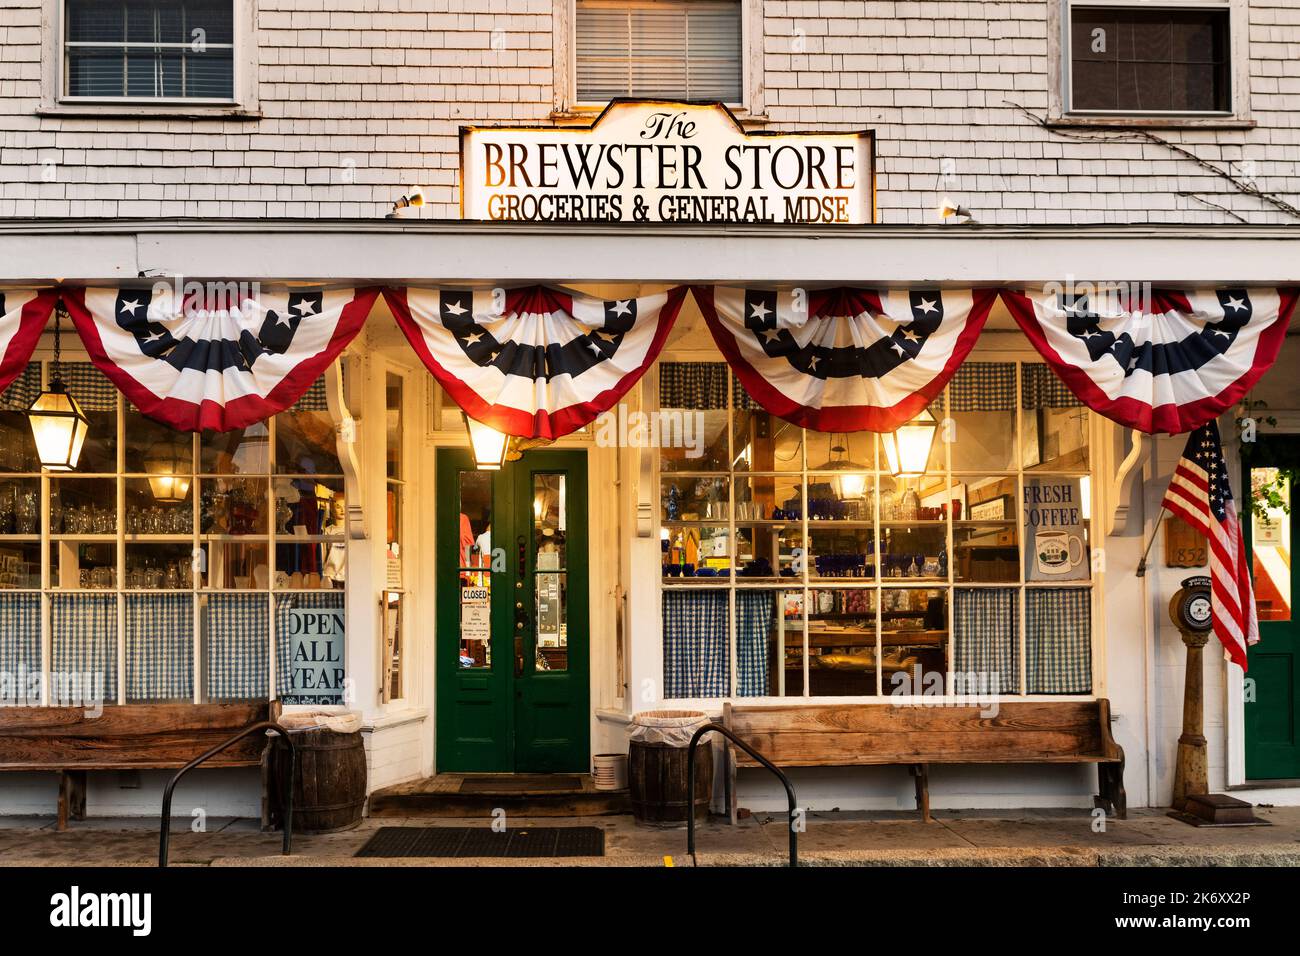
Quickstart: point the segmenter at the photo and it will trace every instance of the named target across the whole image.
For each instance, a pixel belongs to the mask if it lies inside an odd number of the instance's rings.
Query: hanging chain
[[[54,346],[53,369],[52,382],[61,382],[61,325],[62,319],[67,313],[61,299],[55,311]]]

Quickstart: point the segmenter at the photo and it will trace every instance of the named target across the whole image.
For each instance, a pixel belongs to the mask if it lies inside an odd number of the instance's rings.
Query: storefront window
[[[661,450],[659,472],[666,698],[925,695],[950,693],[1081,694],[1091,693],[1091,563],[1088,413],[1042,364],[966,363],[930,408],[939,424],[924,476],[894,477],[877,435],[809,432],[762,411],[722,363],[660,363],[661,445],[665,429],[680,427],[700,440]]]
[[[194,435],[173,430],[142,415],[90,363],[64,363],[62,375],[90,419],[90,432],[74,475],[40,474],[24,411],[39,390],[43,369],[34,363],[0,397],[0,621],[0,672],[45,671],[52,703],[75,703],[92,697],[106,702],[207,701],[276,697],[288,703],[343,703],[343,583],[346,569],[342,470],[323,423],[328,419],[323,378],[284,414],[235,432]]]

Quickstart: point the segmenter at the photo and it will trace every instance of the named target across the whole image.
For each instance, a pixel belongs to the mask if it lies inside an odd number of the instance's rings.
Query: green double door
[[[587,772],[589,768],[589,641],[586,453],[535,449],[497,471],[478,471],[467,451],[443,449],[437,458],[437,501],[424,504],[437,510],[436,598],[437,771],[442,772]]]
[[[1300,779],[1300,624],[1294,605],[1296,578],[1294,552],[1297,497],[1279,466],[1297,467],[1296,436],[1262,436],[1244,469],[1244,486],[1262,500],[1271,492],[1274,504],[1265,516],[1251,514],[1249,499],[1239,509],[1246,529],[1260,629],[1260,642],[1248,649],[1248,692],[1245,707],[1245,737],[1246,777],[1251,780]]]

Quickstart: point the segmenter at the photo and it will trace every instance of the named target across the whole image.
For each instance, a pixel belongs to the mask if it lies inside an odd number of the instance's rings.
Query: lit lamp
[[[881,435],[890,472],[897,477],[918,477],[925,474],[938,424],[928,409],[924,409],[916,417],[900,426],[893,432]]]
[[[813,470],[824,471],[853,471],[858,472],[868,470],[867,466],[854,462],[847,457],[848,434],[844,432],[844,443],[831,445],[831,460]],[[866,487],[866,477],[862,474],[844,474],[838,476],[841,500],[863,499]],[[834,432],[830,440],[834,442]]]
[[[178,443],[160,440],[147,450],[144,460],[144,466],[151,492],[155,500],[164,503],[180,503],[186,499],[190,485],[190,478],[186,475],[191,465],[191,454],[188,448],[182,450]]]
[[[27,411],[41,467],[48,471],[66,472],[75,469],[88,432],[89,421],[79,404],[69,392],[60,375],[60,322],[63,312],[61,306],[55,317],[54,360],[49,384],[38,396]]]
[[[500,470],[506,459],[509,442],[508,436],[466,415],[465,419],[476,466],[479,470]]]

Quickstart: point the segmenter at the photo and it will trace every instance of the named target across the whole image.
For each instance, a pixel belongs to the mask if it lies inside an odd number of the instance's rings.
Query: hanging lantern
[[[918,477],[925,474],[938,424],[927,408],[891,433],[883,433],[882,438],[889,469],[895,477]]]
[[[144,459],[144,467],[147,474],[149,486],[154,499],[162,503],[181,503],[187,498],[191,480],[188,474],[192,465],[190,448],[172,441],[158,441],[147,450]]]
[[[75,469],[88,432],[89,422],[84,412],[61,380],[55,377],[31,405],[27,413],[32,430],[38,457],[42,468],[51,471],[71,471]]]
[[[464,415],[476,466],[480,470],[500,470],[505,462],[509,445],[509,436],[497,431],[489,426]]]
[[[850,460],[847,455],[847,447],[849,443],[849,433],[843,433],[843,443],[831,444],[831,459],[811,471],[839,471],[862,472],[869,470],[866,466]],[[837,476],[841,500],[859,500],[864,497],[866,488],[866,476],[862,474],[845,474]],[[836,433],[831,433],[830,440],[834,443]]]
[[[60,332],[63,310],[61,303],[55,314],[54,360],[49,384],[38,396],[27,411],[41,467],[46,470],[64,472],[75,469],[89,429],[89,421],[79,404],[69,392],[60,375]]]

